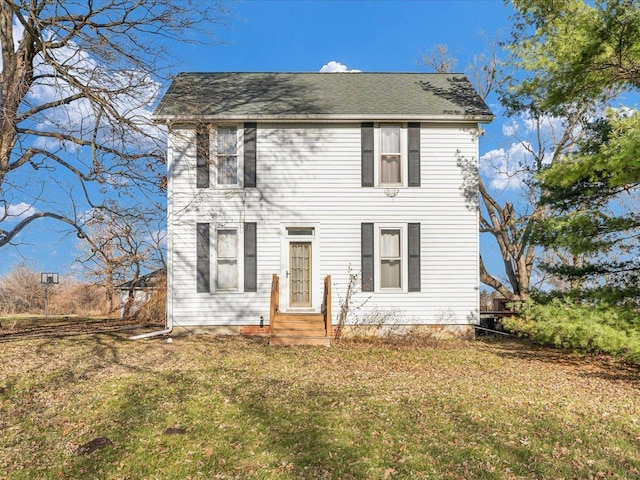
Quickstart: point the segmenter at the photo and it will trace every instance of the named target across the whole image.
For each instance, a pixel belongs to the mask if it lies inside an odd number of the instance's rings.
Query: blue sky
[[[337,61],[351,68],[366,71],[425,71],[418,63],[422,53],[429,51],[436,44],[448,44],[452,55],[464,61],[484,48],[483,33],[492,37],[501,29],[508,33],[509,12],[501,0],[345,1],[330,0],[320,1],[272,1],[248,0],[235,5],[233,15],[235,19],[221,38],[228,44],[211,49],[185,48],[185,68],[191,70],[256,71],[316,71],[330,60]],[[461,62],[463,68],[467,62]]]
[[[331,62],[337,62],[346,68],[369,72],[382,71],[427,72],[428,68],[420,64],[422,56],[439,44],[446,44],[451,55],[459,60],[455,71],[464,71],[471,58],[486,51],[487,41],[506,37],[510,31],[509,10],[501,0],[474,0],[350,1],[328,0],[322,1],[292,0],[286,1],[247,0],[231,4],[231,12],[225,28],[217,30],[218,45],[176,45],[174,50],[178,64],[174,71],[317,71]],[[24,245],[18,249],[10,248],[0,251],[0,276],[21,260],[37,271],[49,271],[70,274],[77,253],[75,236],[65,236],[63,227],[51,222],[43,221],[32,224],[20,240]],[[501,119],[486,128],[488,133],[481,140],[481,154],[497,147],[501,140]],[[496,105],[490,104],[496,115],[500,113]]]

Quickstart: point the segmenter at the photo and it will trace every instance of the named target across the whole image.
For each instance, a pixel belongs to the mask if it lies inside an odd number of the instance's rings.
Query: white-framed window
[[[380,292],[407,292],[408,281],[407,274],[408,270],[407,233],[407,224],[393,223],[387,224],[376,224],[374,236],[375,278],[375,291]]]
[[[229,292],[256,292],[257,286],[257,255],[256,242],[257,222],[252,222],[223,224],[215,226],[208,223],[196,223],[196,272],[197,292],[202,293]]]
[[[389,188],[390,187],[403,187],[407,185],[407,174],[408,170],[407,165],[407,129],[405,124],[379,124],[374,128],[375,154],[375,185],[379,187]]]
[[[386,189],[421,186],[421,160],[422,151],[421,142],[422,130],[420,122],[396,123],[381,123],[361,122],[361,187],[378,187]]]
[[[401,228],[381,228],[379,232],[379,257],[380,285],[381,289],[403,289],[403,237]]]
[[[221,186],[235,186],[239,185],[239,155],[238,148],[239,144],[238,137],[238,129],[234,126],[218,126],[215,130],[215,157],[216,185]]]
[[[391,293],[421,292],[421,223],[412,223],[387,223],[383,224],[361,223],[361,249],[362,291],[366,292]]]
[[[378,168],[380,185],[401,185],[403,182],[403,138],[401,125],[380,125],[380,140],[379,144],[380,148],[379,163]]]
[[[216,290],[223,291],[236,291],[239,287],[239,237],[237,228],[218,228],[216,231]]]

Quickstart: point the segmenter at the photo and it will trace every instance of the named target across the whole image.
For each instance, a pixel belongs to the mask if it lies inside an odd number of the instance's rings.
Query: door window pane
[[[311,254],[312,248],[310,242],[290,242],[290,306],[311,306]]]

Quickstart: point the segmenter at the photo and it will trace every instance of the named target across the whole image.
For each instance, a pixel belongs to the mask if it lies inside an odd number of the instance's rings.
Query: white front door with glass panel
[[[306,310],[320,308],[314,302],[318,301],[317,281],[315,276],[318,266],[316,237],[317,229],[313,226],[283,226],[282,261],[280,301],[280,305],[283,310],[292,309],[301,309]]]
[[[289,305],[294,308],[301,307],[312,307],[312,246],[311,242],[290,241],[289,246]]]

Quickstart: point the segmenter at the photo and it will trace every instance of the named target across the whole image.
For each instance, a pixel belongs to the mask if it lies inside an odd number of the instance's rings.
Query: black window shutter
[[[197,223],[197,240],[196,245],[197,253],[197,292],[201,293],[210,292],[210,229],[208,223]]]
[[[361,187],[374,187],[374,136],[373,123],[367,122],[361,123]]]
[[[419,292],[421,289],[421,269],[420,246],[420,223],[408,223],[408,292]]]
[[[244,292],[257,292],[257,224],[254,222],[249,222],[244,224]]]
[[[198,188],[205,188],[209,187],[209,171],[210,159],[209,130],[207,126],[199,126],[196,133],[196,180]]]
[[[256,145],[257,141],[257,123],[244,123],[244,187],[256,187],[256,157],[257,149]]]
[[[419,187],[421,183],[420,174],[420,165],[421,161],[420,156],[420,123],[408,123],[408,187]]]
[[[374,223],[361,223],[361,261],[362,291],[365,292],[374,292],[374,266],[375,262],[374,255]]]

